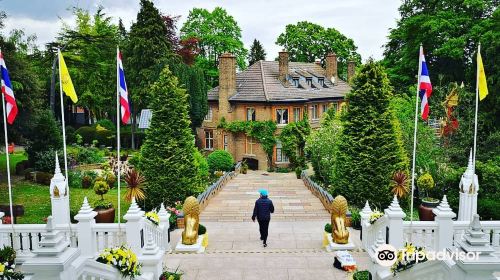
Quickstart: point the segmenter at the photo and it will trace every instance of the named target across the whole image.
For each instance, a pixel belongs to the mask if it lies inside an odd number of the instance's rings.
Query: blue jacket
[[[260,221],[266,221],[270,220],[271,216],[270,214],[275,212],[274,211],[274,207],[272,201],[266,196],[258,199],[255,203],[254,212],[253,210],[252,220],[255,220],[255,218]]]

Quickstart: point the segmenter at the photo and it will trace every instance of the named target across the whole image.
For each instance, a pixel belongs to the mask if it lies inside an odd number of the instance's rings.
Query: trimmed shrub
[[[24,174],[25,169],[29,167],[29,162],[28,160],[24,160],[17,163],[15,169],[15,174],[20,176]]]
[[[208,155],[207,160],[210,172],[212,173],[216,171],[231,171],[232,168],[234,164],[234,161],[231,154],[228,152],[224,150],[217,150]]]
[[[111,120],[107,119],[103,119],[98,121],[94,124],[94,127],[97,127],[98,125],[110,131],[116,131],[116,127],[114,123]]]
[[[27,144],[26,149],[30,163],[33,167],[37,162],[37,154],[51,150],[53,151],[62,149],[63,140],[60,126],[55,119],[54,116],[50,110],[46,110],[38,113],[35,117],[33,121],[34,124],[30,132],[30,138]],[[54,154],[52,154],[52,167],[54,163]]]
[[[206,233],[206,231],[207,231],[205,226],[201,224],[199,224],[198,233],[200,235],[202,235]]]
[[[82,185],[82,173],[79,171],[75,171],[71,170],[68,172],[68,176],[69,178],[68,183],[70,188],[80,188]]]
[[[115,140],[115,134],[114,132],[103,128],[104,129],[96,129],[93,140],[97,140],[99,144],[99,145],[110,146],[114,146]]]
[[[200,152],[198,149],[195,149],[194,156],[195,164],[198,168],[200,177],[205,181],[208,180],[210,176],[209,167],[207,160]]]
[[[328,233],[332,233],[332,225],[330,223],[326,223],[328,224],[325,224],[324,229],[324,231]]]
[[[356,271],[353,276],[353,280],[371,280],[372,278],[372,277],[369,271],[365,270],[361,271]]]
[[[34,157],[35,163],[34,167],[36,171],[50,172],[54,172],[55,168],[55,158],[56,150],[50,149],[45,151],[36,153]],[[58,156],[61,170],[64,170],[64,160],[63,151],[57,151]]]
[[[96,130],[94,127],[84,126],[81,127],[75,131],[75,134],[81,135],[83,143],[87,144],[91,144],[94,139],[94,137]]]
[[[106,181],[105,181],[101,179],[97,179],[94,184],[93,189],[96,194],[101,196],[101,200],[104,200],[103,195],[108,193],[109,189],[109,186]]]
[[[67,126],[65,127],[66,135],[66,140],[67,144],[72,144],[76,143],[75,128],[74,128],[71,126]]]
[[[52,174],[45,172],[37,172],[36,175],[36,182],[40,184],[46,185],[50,185],[50,182],[53,176]]]

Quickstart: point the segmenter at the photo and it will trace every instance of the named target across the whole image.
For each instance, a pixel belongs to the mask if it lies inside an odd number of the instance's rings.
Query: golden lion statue
[[[348,207],[347,200],[343,196],[339,195],[332,201],[331,223],[332,225],[332,234],[333,242],[340,244],[347,244],[349,237],[349,232],[345,225],[346,219],[346,215]]]
[[[184,221],[185,227],[182,233],[182,244],[187,245],[191,245],[196,244],[198,237],[199,218],[200,212],[200,207],[198,201],[195,197],[191,196],[185,199],[183,206],[184,217]]]

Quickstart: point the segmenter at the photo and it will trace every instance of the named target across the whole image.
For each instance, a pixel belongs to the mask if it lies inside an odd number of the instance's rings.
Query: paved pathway
[[[201,222],[206,226],[209,237],[209,245],[205,254],[188,254],[172,253],[166,255],[166,267],[172,270],[179,269],[184,272],[183,280],[238,279],[257,279],[261,280],[274,279],[348,279],[348,274],[332,267],[335,253],[328,253],[322,248],[323,230],[324,225],[331,218],[319,200],[291,173],[287,174],[273,173],[267,175],[263,172],[250,172],[245,175],[241,174],[229,182],[217,196],[213,197],[201,215]],[[258,223],[253,223],[250,219],[258,189],[267,187],[276,209],[271,221],[267,248],[263,248],[259,238]],[[367,269],[369,261],[367,254],[358,250],[352,252],[360,269]],[[176,230],[171,234],[173,248],[180,239],[181,230]],[[359,232],[351,229],[351,236],[356,245],[359,245]]]

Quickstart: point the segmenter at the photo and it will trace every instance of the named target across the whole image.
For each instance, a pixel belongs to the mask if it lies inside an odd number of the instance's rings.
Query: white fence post
[[[3,247],[8,245],[7,242],[7,234],[5,234],[5,237],[3,233],[0,233],[0,248],[4,248]],[[2,219],[4,216],[6,214],[0,211],[0,225],[2,225],[3,221]]]
[[[130,206],[127,212],[124,216],[124,218],[127,222],[126,223],[126,237],[127,245],[130,246],[131,250],[137,254],[141,251],[141,231],[143,227],[141,223],[141,220],[144,215],[144,211],[139,208],[134,197]],[[143,236],[144,238],[147,236]]]
[[[437,208],[433,209],[433,213],[437,216],[434,217],[438,227],[437,238],[435,245],[437,250],[443,250],[447,248],[451,248],[453,244],[453,236],[454,232],[453,225],[453,221],[452,219],[456,217],[456,215],[449,206],[446,195],[444,195],[442,200],[440,204]]]
[[[160,248],[166,251],[170,251],[171,249],[170,244],[168,239],[170,222],[169,221],[170,215],[166,210],[163,203],[162,203],[160,207],[160,209],[158,213],[160,222],[160,226],[163,226],[163,239],[162,244],[156,244],[160,246]]]
[[[369,223],[369,220],[372,213],[372,211],[369,205],[368,201],[366,201],[365,205],[361,212],[360,211],[361,223],[361,232],[362,244],[366,251],[369,247],[371,245],[367,243],[369,239],[367,235],[368,234],[367,227],[367,223]]]
[[[78,238],[78,247],[80,250],[83,257],[93,258],[97,255],[96,238],[93,230],[95,223],[95,219],[94,219],[97,214],[90,206],[88,203],[87,197],[85,197],[81,208],[75,218],[78,222],[77,226]]]
[[[389,238],[388,243],[398,249],[402,248],[404,244],[403,243],[404,238],[403,229],[403,219],[406,215],[401,208],[399,204],[396,195],[393,200],[389,207],[384,211],[388,218],[387,226],[389,229]]]
[[[159,279],[162,273],[164,252],[166,251],[160,249],[155,243],[151,231],[147,236],[147,241],[138,258],[142,265],[142,273],[153,273],[153,279]]]

